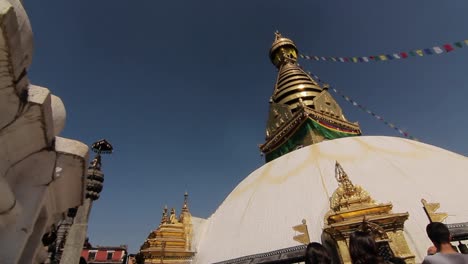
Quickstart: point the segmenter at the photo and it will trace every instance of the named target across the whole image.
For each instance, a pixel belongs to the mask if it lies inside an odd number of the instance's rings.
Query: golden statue
[[[176,215],[175,210],[174,208],[171,209],[170,222],[171,224],[175,224],[179,223],[179,222]]]

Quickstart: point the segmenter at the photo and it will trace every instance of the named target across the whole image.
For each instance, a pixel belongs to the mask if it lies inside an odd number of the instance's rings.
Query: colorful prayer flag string
[[[357,57],[333,57],[315,56],[311,56],[303,54],[299,54],[300,58],[308,60],[323,61],[340,62],[361,63],[365,63],[373,61],[384,61],[391,60],[406,59],[410,57],[419,57],[431,55],[438,55],[451,52],[464,47],[468,46],[468,40],[465,40],[452,43],[448,43],[440,46],[435,46],[431,48],[417,49],[406,52],[402,52],[369,56]]]
[[[350,103],[354,106],[371,115],[378,120],[382,122],[389,127],[393,129],[405,137],[416,141],[420,141],[419,140],[402,129],[401,129],[392,123],[387,121],[381,116],[376,114],[372,111],[370,110],[366,107],[358,103],[335,88],[330,86],[331,85],[327,84],[329,88],[330,89],[331,89],[337,94]],[[306,72],[322,85],[326,84],[316,75],[312,73],[308,71]]]

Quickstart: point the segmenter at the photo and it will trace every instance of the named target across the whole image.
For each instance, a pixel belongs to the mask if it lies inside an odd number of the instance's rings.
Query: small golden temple
[[[349,237],[355,230],[367,231],[371,232],[375,237],[378,246],[379,254],[386,259],[396,256],[404,259],[406,263],[410,264],[415,263],[415,256],[411,251],[404,235],[404,224],[410,215],[407,212],[403,213],[392,213],[393,204],[389,203],[376,203],[371,197],[369,193],[360,186],[353,184],[346,173],[338,162],[336,162],[335,169],[335,177],[339,185],[330,198],[330,211],[325,215],[324,220],[325,225],[323,229],[322,237],[322,241],[333,254],[333,258],[342,263],[351,263],[348,247],[349,243]]]
[[[145,264],[154,263],[182,264],[191,263],[191,260],[195,253],[191,248],[192,230],[192,218],[188,206],[188,194],[185,192],[184,199],[184,203],[179,217],[177,217],[175,209],[173,207],[168,215],[168,207],[164,208],[161,221],[157,229],[150,233],[140,249],[140,254],[143,258]]]

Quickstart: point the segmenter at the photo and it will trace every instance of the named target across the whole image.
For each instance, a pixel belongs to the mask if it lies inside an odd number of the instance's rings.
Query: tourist
[[[330,264],[331,262],[330,256],[329,256],[328,252],[324,246],[319,243],[315,242],[313,242],[308,244],[306,251],[306,257],[305,264]]]
[[[424,258],[423,264],[431,264],[436,263],[445,264],[468,264],[468,255],[461,254],[454,250],[450,242],[451,240],[451,236],[449,231],[445,224],[438,222],[433,222],[427,225],[426,230],[428,236],[433,243],[438,252],[433,255],[429,255]]]
[[[349,242],[349,250],[351,258],[353,264],[382,264],[386,262],[378,254],[378,249],[375,241],[373,236],[370,232],[362,231],[356,231],[351,234]]]

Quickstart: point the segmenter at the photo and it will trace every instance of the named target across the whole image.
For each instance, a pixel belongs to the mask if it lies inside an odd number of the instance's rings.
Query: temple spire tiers
[[[409,213],[392,213],[393,204],[389,203],[376,203],[365,189],[358,185],[354,185],[340,164],[336,161],[335,168],[335,177],[338,183],[338,188],[335,190],[330,199],[330,211],[324,216],[324,232],[322,236],[322,242],[336,251],[332,254],[342,263],[351,263],[348,246],[350,234],[357,230],[370,232],[374,235],[379,249],[379,254],[386,259],[396,256],[405,259],[406,263],[415,263],[415,256],[412,254],[404,235],[404,223],[409,218]]]
[[[160,263],[183,264],[190,263],[195,253],[192,249],[192,231],[193,233],[192,218],[188,206],[188,194],[185,192],[184,199],[184,203],[178,218],[175,208],[171,208],[169,218],[168,215],[168,208],[165,206],[162,217],[161,222],[156,230],[150,232],[146,240],[141,247],[139,254],[143,256],[145,264],[152,263]]]
[[[336,138],[361,135],[360,125],[348,121],[345,117],[341,108],[328,91],[328,85],[321,85],[300,67],[297,63],[298,50],[293,41],[276,32],[274,41],[269,52],[270,61],[279,69],[273,93],[270,99],[270,108],[266,131],[266,141],[260,147],[261,152],[265,154],[267,162],[301,147]]]

